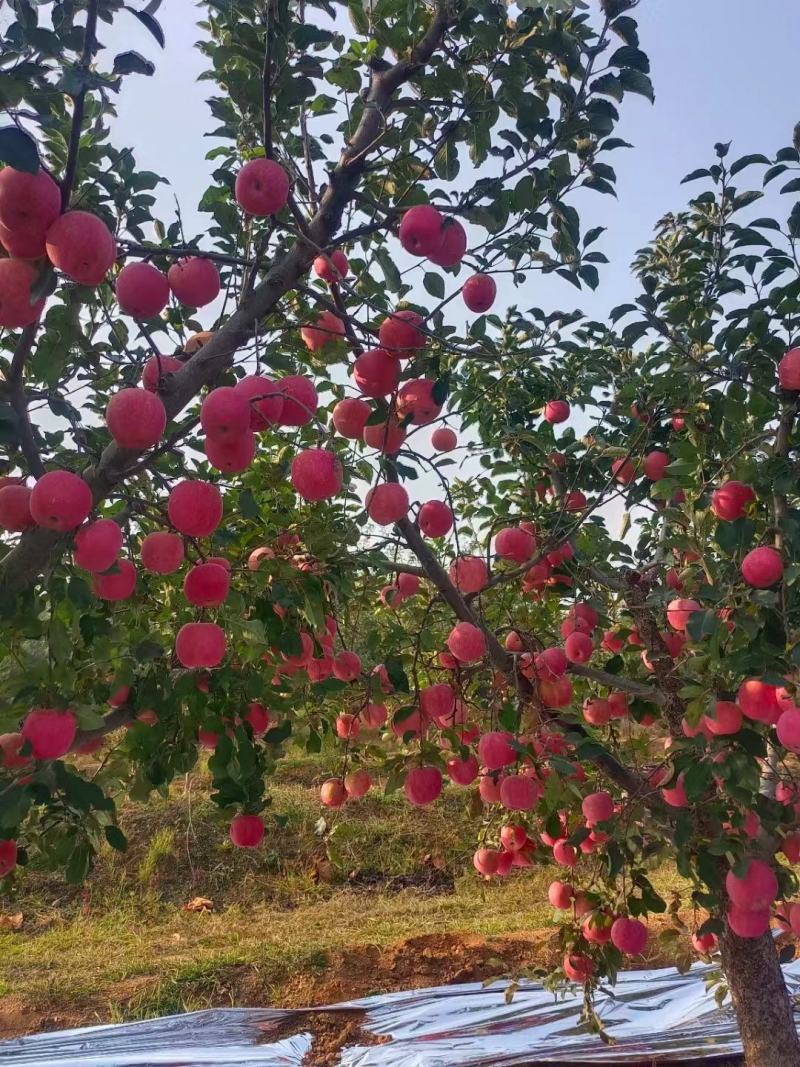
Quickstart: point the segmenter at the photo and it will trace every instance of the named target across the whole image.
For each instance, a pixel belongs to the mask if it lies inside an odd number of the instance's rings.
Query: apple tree
[[[126,848],[115,807],[123,794],[143,801],[193,766],[203,748],[234,845],[257,849],[269,820],[269,776],[288,745],[341,745],[341,773],[323,784],[320,803],[333,810],[355,802],[378,781],[417,804],[434,803],[444,787],[463,790],[476,812],[476,877],[507,877],[544,863],[564,868],[548,894],[559,915],[564,963],[552,980],[582,984],[592,1026],[592,990],[646,948],[649,915],[666,914],[666,939],[689,929],[698,954],[719,957],[751,1065],[795,1062],[799,1046],[770,923],[800,933],[797,754],[799,750],[796,453],[799,204],[770,217],[752,217],[763,186],[797,192],[798,148],[736,159],[719,143],[713,164],[688,176],[703,187],[684,212],[664,218],[634,266],[639,292],[602,322],[537,306],[536,278],[551,274],[579,290],[600,284],[602,229],[580,219],[575,192],[614,193],[617,111],[630,94],[654,95],[630,0],[506,5],[488,0],[435,3],[219,0],[206,3],[200,37],[210,86],[212,182],[200,201],[207,232],[191,235],[164,207],[165,177],[138,168],[135,150],[113,144],[114,103],[129,79],[153,75],[152,58],[104,48],[106,27],[136,19],[162,45],[156,3],[16,1],[4,32],[0,188],[0,435],[2,439],[0,877],[15,878],[29,861],[83,880],[98,846]],[[675,863],[687,886],[682,909],[661,899],[648,876],[662,862]]]

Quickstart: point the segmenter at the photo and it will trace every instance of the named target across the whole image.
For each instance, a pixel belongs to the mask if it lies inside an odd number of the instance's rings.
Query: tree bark
[[[788,1067],[800,1064],[800,1042],[796,1029],[792,1005],[786,987],[772,936],[768,933],[757,939],[745,939],[733,934],[727,926],[720,943],[723,968],[726,977],[742,1040],[747,1067]]]

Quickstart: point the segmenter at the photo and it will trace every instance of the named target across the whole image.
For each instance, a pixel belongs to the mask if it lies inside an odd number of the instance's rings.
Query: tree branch
[[[68,207],[76,175],[87,88],[85,83],[73,100],[73,111],[69,139],[67,161],[61,187],[61,207],[64,212]],[[97,46],[96,35],[98,0],[89,0],[87,11],[82,53],[78,66],[79,71],[87,72]]]

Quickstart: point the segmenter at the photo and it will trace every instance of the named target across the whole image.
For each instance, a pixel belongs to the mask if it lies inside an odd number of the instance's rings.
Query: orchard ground
[[[61,875],[29,870],[13,898],[4,899],[0,922],[0,1039],[45,1030],[150,1017],[212,1006],[310,1006],[399,989],[498,978],[498,998],[512,978],[552,969],[560,958],[554,914],[547,901],[547,884],[564,873],[544,865],[485,883],[471,868],[475,829],[469,813],[469,791],[451,788],[432,808],[412,808],[400,793],[386,795],[379,789],[325,818],[339,827],[328,841],[320,833],[319,783],[331,773],[336,755],[289,759],[276,773],[265,848],[253,851],[232,848],[224,819],[207,798],[209,780],[203,768],[174,786],[169,797],[150,806],[125,806],[121,821],[131,845],[123,856],[107,848],[85,887],[65,887]],[[645,957],[629,961],[632,967],[684,965],[693,959],[687,933],[672,940],[651,936]],[[653,884],[668,901],[685,886],[671,868],[655,871]],[[211,911],[185,910],[197,898],[207,898]],[[651,920],[654,934],[673,925],[665,916]]]

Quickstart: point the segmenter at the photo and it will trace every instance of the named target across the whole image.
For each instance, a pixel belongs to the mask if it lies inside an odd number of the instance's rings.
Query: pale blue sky
[[[800,118],[800,98],[796,86],[797,57],[800,52],[800,13],[796,0],[644,0],[636,12],[643,47],[650,57],[657,101],[653,107],[641,97],[626,97],[619,133],[635,147],[612,154],[617,173],[619,199],[584,192],[578,201],[585,227],[604,224],[610,228],[597,244],[612,260],[602,271],[599,293],[581,293],[557,278],[530,280],[524,295],[514,294],[521,306],[580,307],[597,316],[632,295],[627,268],[635,250],[647,240],[656,219],[666,211],[681,208],[690,189],[678,185],[687,172],[712,160],[715,140],[734,140],[732,154],[761,151],[767,154],[790,142],[792,127]],[[154,78],[129,77],[120,100],[116,143],[134,145],[138,164],[167,176],[180,200],[188,232],[202,229],[204,219],[192,210],[207,183],[209,165],[203,158],[212,142],[202,136],[213,124],[204,102],[213,85],[196,81],[204,60],[195,48],[197,10],[186,0],[168,0],[157,13],[168,40],[163,54],[135,20],[119,15],[112,39],[105,30],[106,45],[139,49],[156,61],[158,69]]]

